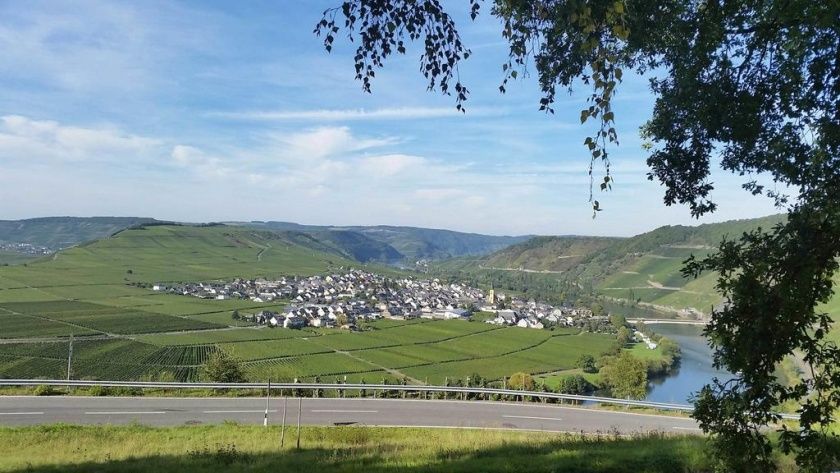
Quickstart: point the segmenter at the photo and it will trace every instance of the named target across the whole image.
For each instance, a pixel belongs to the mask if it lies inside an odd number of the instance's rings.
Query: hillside
[[[272,232],[225,226],[197,226],[156,225],[127,229],[116,233],[113,237],[91,242],[61,251],[52,257],[21,267],[9,267],[0,272],[0,281],[7,279],[16,281],[18,285],[39,286],[107,284],[122,284],[128,282],[188,281],[276,274],[309,274],[325,271],[329,266],[353,264],[334,244],[321,242],[305,234],[290,232]]]
[[[481,263],[484,267],[492,269],[526,269],[531,271],[560,272],[574,268],[588,257],[622,240],[617,238],[572,236],[544,236],[533,238],[525,242],[513,245],[492,254],[482,259]]]
[[[141,224],[155,222],[152,218],[126,217],[48,217],[19,220],[0,220],[0,243],[24,243],[56,250],[72,246],[82,242],[104,238],[122,229]]]
[[[388,245],[398,252],[402,259],[414,260],[423,259],[439,259],[475,255],[484,255],[527,240],[529,236],[498,236],[459,232],[446,230],[396,226],[326,226],[304,225],[286,222],[268,221],[270,222],[253,222],[236,224],[274,230],[286,230],[313,233],[333,232],[356,233]]]
[[[637,304],[666,311],[693,309],[706,313],[721,300],[714,290],[715,278],[711,273],[694,280],[683,279],[680,270],[684,260],[691,255],[701,256],[713,251],[724,237],[735,238],[744,232],[759,227],[768,228],[783,220],[783,216],[775,215],[756,219],[740,220],[694,226],[666,226],[629,238],[561,237],[538,237],[479,258],[449,260],[436,265],[437,270],[471,276],[476,280],[490,281],[498,287],[505,289],[534,292],[534,287],[541,287],[543,291],[554,289],[563,291],[567,298],[595,295],[603,296],[620,304]],[[550,273],[546,274],[532,274],[525,280],[523,273]]]

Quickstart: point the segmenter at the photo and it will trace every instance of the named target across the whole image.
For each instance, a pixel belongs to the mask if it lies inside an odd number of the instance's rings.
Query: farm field
[[[72,373],[74,378],[128,380],[141,379],[176,379],[188,381],[200,380],[200,366],[214,350],[223,350],[241,360],[248,379],[255,381],[285,381],[347,376],[349,380],[372,382],[403,379],[433,383],[478,374],[491,380],[500,379],[518,371],[540,373],[573,368],[575,360],[583,353],[597,356],[610,346],[613,337],[586,333],[578,334],[515,328],[500,328],[477,322],[436,320],[402,325],[370,323],[368,330],[356,333],[258,328],[238,328],[192,331],[90,340],[79,338],[74,342]],[[0,344],[0,377],[59,378],[66,376],[66,362],[69,350],[69,340],[46,340]]]

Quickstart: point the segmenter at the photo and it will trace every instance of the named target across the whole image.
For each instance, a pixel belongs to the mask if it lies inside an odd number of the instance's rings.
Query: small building
[[[302,317],[294,315],[288,315],[283,323],[284,328],[294,329],[298,329],[303,328],[306,324],[306,320]]]

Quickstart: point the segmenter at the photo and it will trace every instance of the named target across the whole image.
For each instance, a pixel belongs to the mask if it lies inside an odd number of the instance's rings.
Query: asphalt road
[[[560,432],[619,432],[624,434],[648,431],[681,432],[700,432],[694,420],[685,418],[528,403],[429,400],[302,398],[301,423],[307,425],[417,426],[432,427],[521,429]],[[220,423],[226,420],[262,425],[267,401],[256,398],[62,397],[0,396],[0,425],[29,425],[61,422],[75,424],[124,424],[136,422],[149,426]],[[283,399],[270,399],[268,419],[270,424],[281,424],[285,403],[287,425],[296,424],[298,412],[298,398]]]

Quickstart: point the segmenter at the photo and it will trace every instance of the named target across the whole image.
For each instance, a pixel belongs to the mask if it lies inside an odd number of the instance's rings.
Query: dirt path
[[[266,247],[262,248],[258,253],[257,256],[257,260],[258,262],[262,260],[262,257],[265,252],[272,247],[271,246],[271,245],[267,243],[266,242]]]

